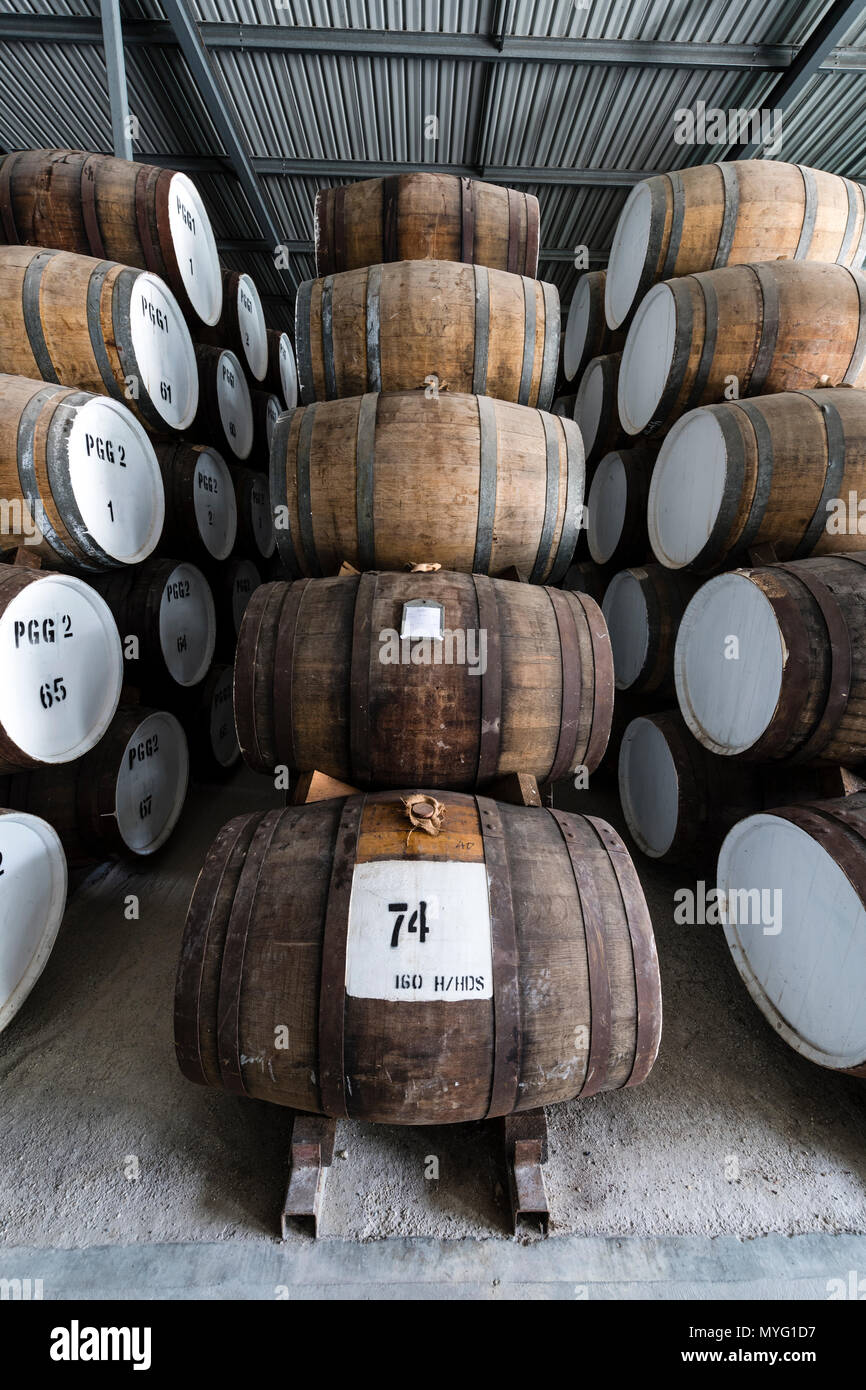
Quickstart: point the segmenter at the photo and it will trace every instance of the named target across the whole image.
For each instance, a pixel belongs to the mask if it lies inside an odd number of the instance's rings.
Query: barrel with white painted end
[[[244,758],[256,770],[269,773],[280,764],[300,772],[318,770],[356,787],[402,787],[412,775],[426,785],[465,790],[515,772],[554,782],[584,767],[592,773],[603,757],[609,734],[614,692],[612,652],[602,614],[592,598],[548,588],[449,572],[404,574],[369,572],[363,575],[262,585],[253,596],[243,621],[235,665],[235,715]]]
[[[717,882],[722,907],[721,920],[732,957],[754,1002],[779,1036],[802,1056],[823,1067],[866,1077],[866,795],[861,792],[836,800],[818,801],[748,816],[729,832],[719,854]]]
[[[584,477],[583,446],[574,422],[489,397],[442,393],[437,398],[413,391],[325,402],[284,414],[277,424],[271,454],[271,495],[280,560],[291,577],[334,575],[345,560],[357,569],[403,569],[415,563],[437,563],[447,569],[496,575],[514,566],[534,582],[558,583],[573,555],[582,516]]]
[[[39,574],[22,567],[2,565],[0,575],[0,771],[66,763],[84,755],[102,738],[117,708],[123,679],[123,662],[120,638],[112,613],[92,587],[78,578],[59,574]]]
[[[634,186],[617,221],[605,281],[606,322],[614,329],[627,323],[634,309],[653,284],[677,276],[753,262],[787,259],[832,262],[859,268],[866,257],[866,192],[863,185],[824,171],[780,161],[765,159],[721,162],[659,174]]]
[[[269,559],[274,553],[276,545],[273,514],[271,509],[268,479],[265,475],[248,468],[234,468],[233,473],[238,521],[236,543],[238,553],[259,562]]]
[[[131,409],[146,426],[163,435],[190,427],[199,403],[194,347],[181,309],[167,285],[153,274],[111,262],[61,251],[0,245],[0,371],[109,396]]]
[[[26,544],[49,566],[85,571],[102,571],[140,563],[153,552],[161,536],[165,512],[163,484],[155,452],[146,430],[127,407],[107,397],[15,376],[0,376],[0,495],[4,501],[0,527],[0,551]]]
[[[226,560],[234,548],[237,532],[237,506],[233,476],[222,456],[212,447],[180,443],[157,446],[157,455],[164,482],[167,505],[166,520],[160,544],[160,552],[167,555],[181,554],[197,563]]]
[[[189,694],[189,698],[178,702],[175,708],[187,735],[192,772],[196,779],[210,781],[223,778],[239,765],[241,754],[235,726],[233,708],[233,669],[230,664],[215,663],[205,680]]]
[[[199,344],[195,349],[200,393],[199,409],[191,433],[196,438],[213,444],[221,451],[241,461],[250,457],[254,441],[254,420],[251,394],[244,371],[237,356],[230,350]]]
[[[59,838],[50,825],[36,817],[9,808],[0,808],[0,967],[0,1033],[4,1030],[19,1011],[45,968],[62,921],[67,896],[67,865]]]
[[[690,409],[731,399],[830,386],[866,387],[866,275],[842,265],[809,262],[779,261],[729,267],[667,281],[654,287],[638,305],[623,351],[618,386],[618,413],[626,433],[663,432]]]
[[[391,1124],[439,1124],[477,1120],[643,1082],[658,1052],[662,1000],[651,922],[637,875],[620,837],[602,820],[452,793],[384,793],[341,798],[237,818],[222,828],[208,854],[190,904],[174,996],[177,1061],[188,1079],[297,1109]]]
[[[589,271],[581,276],[572,298],[563,335],[562,365],[565,382],[576,384],[589,362],[596,357],[621,351],[625,337],[624,332],[612,330],[607,325],[604,306],[605,296],[606,270]]]
[[[0,783],[0,790],[10,805],[44,819],[57,831],[70,865],[81,865],[109,855],[150,856],[164,845],[175,829],[186,799],[189,765],[186,736],[176,716],[166,711],[121,706],[101,742],[83,758],[58,770],[18,774]]]
[[[600,460],[594,472],[587,499],[587,536],[590,555],[597,564],[619,567],[643,561],[650,551],[647,530],[647,501],[657,450],[651,445],[612,450]]]
[[[866,493],[866,390],[842,388],[789,392],[698,408],[677,421],[662,443],[649,491],[647,518],[649,539],[657,559],[671,569],[686,567],[703,572],[741,561],[754,548],[771,545],[778,560],[799,559],[809,555],[866,550],[866,527],[859,501]]]
[[[201,341],[232,351],[242,363],[254,382],[263,383],[268,373],[269,358],[268,330],[260,296],[254,281],[250,275],[222,267],[223,308],[219,321],[213,329],[200,335]]]
[[[222,283],[216,243],[204,202],[194,183],[183,173],[101,154],[65,149],[39,149],[12,152],[0,160],[0,241],[13,244],[41,245],[115,261],[149,271],[166,282],[191,318],[212,326],[219,320],[222,304]]]
[[[268,371],[263,384],[266,390],[280,397],[285,408],[292,409],[297,406],[299,398],[297,368],[293,346],[288,333],[268,328],[267,332],[268,350]]]
[[[757,760],[792,758],[854,765],[866,759],[866,719],[862,716],[866,691],[866,558],[855,555],[835,555],[731,572],[712,578],[699,588],[684,613],[676,642],[675,673],[677,698],[685,721],[697,739],[714,752]]]
[[[554,394],[559,351],[560,317],[558,290],[550,284],[479,265],[464,265],[447,261],[404,261],[358,269],[301,284],[297,294],[295,342],[303,403],[359,396],[366,392],[441,391],[480,394],[547,410]]]
[[[253,454],[249,461],[251,466],[267,471],[270,450],[277,421],[283,412],[281,401],[277,395],[266,391],[254,390],[250,392],[253,415],[254,445]]]
[[[216,634],[216,616],[213,596],[206,578],[197,567],[189,563],[160,558],[151,560],[132,572],[101,577],[93,581],[112,611],[123,639],[126,679],[127,683],[155,693],[171,688],[173,683],[185,687],[194,686],[205,677],[213,659]]]
[[[245,613],[254,593],[263,582],[261,572],[251,559],[235,555],[224,564],[211,570],[211,582],[216,606],[217,624],[217,636],[216,653],[222,661],[233,662],[238,639]]]
[[[592,466],[609,451],[628,441],[628,437],[620,423],[617,406],[617,389],[623,354],[616,353],[597,357],[590,361],[582,374],[576,395],[574,415],[582,436],[588,466]]]
[[[687,604],[700,583],[690,575],[671,573],[659,565],[649,564],[623,570],[613,576],[605,590],[602,606],[612,645],[617,689],[664,695],[674,694],[674,651],[678,628]]]

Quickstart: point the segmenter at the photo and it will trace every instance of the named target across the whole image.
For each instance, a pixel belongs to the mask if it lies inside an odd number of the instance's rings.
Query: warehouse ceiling
[[[225,261],[254,274],[274,326],[288,326],[296,284],[313,275],[312,210],[316,187],[421,166],[512,183],[539,196],[542,220],[541,277],[556,282],[567,306],[576,282],[575,247],[587,246],[591,265],[604,265],[618,213],[633,181],[653,172],[730,157],[735,144],[677,143],[677,109],[770,107],[782,112],[783,140],[773,155],[866,180],[866,4],[829,4],[824,0],[699,0],[488,0],[120,0],[135,158],[189,171],[203,188]],[[111,152],[112,132],[99,0],[0,0],[0,147],[69,146]]]

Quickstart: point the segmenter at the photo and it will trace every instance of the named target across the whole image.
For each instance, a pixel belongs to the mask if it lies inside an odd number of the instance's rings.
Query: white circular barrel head
[[[67,865],[59,838],[52,827],[37,817],[17,811],[0,814],[0,1032],[6,1027],[18,1011],[39,978],[51,953],[64,912],[67,892]]]
[[[725,755],[739,754],[751,748],[768,728],[779,701],[786,655],[778,622],[771,603],[759,587],[742,574],[730,573],[711,579],[699,589],[686,607],[677,636],[674,665],[677,696],[683,717],[694,736],[709,750]]]
[[[630,833],[641,850],[650,857],[657,858],[668,852],[674,839],[679,818],[679,779],[675,762],[664,734],[651,719],[640,717],[631,721],[625,731],[620,747],[618,771],[620,797],[623,811]]]
[[[676,304],[672,293],[665,283],[654,286],[640,302],[624,343],[617,390],[618,410],[623,429],[630,434],[638,434],[653,422],[664,392],[672,364],[676,337]]]
[[[161,649],[169,674],[181,686],[193,686],[204,678],[211,664],[215,643],[215,607],[210,587],[201,571],[191,564],[181,563],[173,569],[164,587],[159,616],[159,628]]]
[[[115,811],[118,830],[127,848],[136,855],[149,855],[161,847],[170,836],[181,814],[187,793],[189,762],[187,742],[183,729],[173,714],[161,711],[147,714],[127,743],[115,787]]]
[[[588,278],[585,274],[579,281],[571,301],[567,318],[563,346],[563,370],[568,381],[573,381],[579,370],[582,362],[589,330],[591,306],[590,295],[590,284]]]
[[[639,677],[647,661],[649,646],[649,618],[645,596],[638,580],[628,569],[614,575],[604,594],[602,609],[610,637],[614,664],[615,682],[617,689],[629,689]]]
[[[69,408],[68,456],[69,484],[86,531],[98,547],[88,558],[97,560],[100,551],[119,566],[139,564],[153,552],[162,534],[165,512],[164,488],[157,458],[146,430],[128,408],[107,397],[94,397],[82,405]]]
[[[831,853],[801,827],[773,814],[759,813],[740,821],[728,834],[720,851],[717,882],[722,898],[724,931],[734,961],[751,995],[772,1027],[799,1053],[819,1065],[839,1069],[862,1065],[866,1057],[866,913],[861,899]]]
[[[602,358],[595,358],[588,364],[582,377],[577,391],[574,412],[574,418],[580,429],[586,456],[590,454],[595,444],[602,421],[605,403],[604,396],[604,374]]]
[[[176,299],[163,281],[148,272],[142,272],[136,279],[131,293],[129,309],[132,349],[141,379],[137,386],[139,394],[145,393],[169,429],[181,431],[190,426],[198,408],[198,375],[194,346],[186,323]]]
[[[705,547],[720,512],[727,479],[727,450],[722,430],[712,409],[700,408],[690,412],[677,421],[663,442],[654,466],[649,490],[647,520],[650,543],[656,558],[668,568],[679,569],[692,563]]]
[[[263,474],[257,476],[250,489],[250,510],[253,533],[258,553],[266,560],[273,554],[276,542],[273,516],[271,508],[268,478]]]
[[[26,586],[6,607],[0,619],[0,721],[10,739],[35,763],[62,764],[83,756],[102,738],[118,706],[123,677],[122,647],[115,622],[102,597],[82,580],[52,573]]]
[[[214,756],[218,764],[224,768],[230,767],[240,759],[240,749],[235,726],[233,706],[233,670],[229,665],[221,674],[214,687],[211,703],[210,718],[210,740]]]
[[[244,372],[238,359],[233,352],[226,350],[221,353],[217,363],[217,399],[221,423],[227,440],[236,457],[243,460],[249,456],[253,445],[254,421],[251,396]]]
[[[223,300],[221,267],[211,223],[197,188],[185,174],[174,173],[170,182],[168,194],[169,230],[182,282],[194,311],[206,325],[215,326],[220,318]]]
[[[266,440],[268,453],[270,449],[276,424],[282,412],[279,398],[272,394],[268,396],[268,401],[266,411]]]
[[[214,449],[208,448],[199,452],[194,479],[194,510],[199,534],[209,554],[216,560],[226,560],[234,547],[237,530],[237,508],[235,488],[230,471],[222,457]]]
[[[588,523],[587,536],[590,553],[596,563],[603,564],[610,560],[621,538],[625,521],[628,490],[626,468],[619,452],[614,451],[607,454],[599,463],[593,477],[588,498]]]
[[[615,229],[605,282],[605,313],[608,326],[614,330],[624,323],[632,309],[647,259],[651,232],[652,198],[648,182],[643,181],[633,187],[624,205]]]
[[[239,633],[245,611],[254,591],[262,582],[259,572],[251,561],[243,560],[236,565],[232,583],[231,608],[235,634]]]
[[[245,359],[251,374],[256,381],[262,381],[267,374],[268,354],[267,327],[263,307],[256,285],[249,275],[241,274],[238,281],[237,294],[237,312],[240,337]]]
[[[295,356],[289,336],[285,332],[280,335],[279,358],[280,378],[285,405],[289,409],[297,408],[299,392],[297,368]]]

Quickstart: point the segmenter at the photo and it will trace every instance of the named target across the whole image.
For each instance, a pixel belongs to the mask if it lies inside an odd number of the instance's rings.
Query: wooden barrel
[[[574,417],[583,438],[587,467],[591,468],[608,452],[630,442],[619,421],[617,405],[617,390],[622,354],[611,354],[591,359],[581,378],[575,400]]]
[[[276,543],[267,476],[248,468],[236,468],[233,473],[237,504],[237,532],[236,547],[239,553],[259,561],[265,560],[274,554]]]
[[[192,436],[214,444],[219,450],[243,461],[249,458],[253,449],[255,431],[251,393],[239,360],[233,352],[216,347],[199,344],[195,350],[198,373],[200,402],[197,416],[191,430]]]
[[[413,831],[403,794],[385,791],[240,817],[226,824],[211,847],[190,905],[175,992],[175,1040],[180,1067],[189,1079],[303,1110],[394,1124],[438,1124],[482,1119],[638,1083],[647,1076],[657,1052],[661,1019],[660,987],[650,918],[636,873],[621,840],[605,822],[552,810],[502,804],[453,792],[436,793],[444,812],[438,835]]]
[[[757,760],[789,758],[853,765],[866,758],[866,735],[861,702],[866,696],[866,563],[857,555],[835,555],[752,569],[743,569],[715,577],[700,587],[683,615],[676,647],[675,672],[677,697],[683,716],[695,737],[714,752]]]
[[[297,297],[295,341],[301,394],[305,405],[317,400],[360,396],[366,392],[418,391],[480,394],[546,409],[554,396],[559,346],[559,298],[555,286],[504,271],[438,260],[375,265],[300,284]]]
[[[145,691],[158,692],[174,683],[184,687],[196,685],[208,673],[214,654],[216,618],[213,596],[205,576],[194,565],[169,559],[152,559],[133,571],[99,577],[93,581],[112,611],[124,643],[126,682]]]
[[[250,393],[253,413],[254,447],[249,466],[261,467],[266,472],[275,426],[283,409],[279,396],[265,391],[254,390]]]
[[[187,313],[209,326],[218,323],[222,304],[222,290],[218,251],[205,205],[194,183],[183,173],[104,155],[64,149],[17,151],[0,158],[0,240],[7,243],[46,246],[115,261],[149,271],[165,280]]]
[[[540,225],[538,200],[534,195],[484,182],[436,172],[413,172],[317,190],[315,204],[315,239],[316,269],[319,276],[395,261],[432,260],[472,263],[534,277],[537,273]]]
[[[59,838],[50,825],[31,815],[6,808],[0,810],[0,981],[0,1033],[11,1022],[32,990],[47,963],[63,917],[67,891],[67,866]]]
[[[40,574],[22,567],[5,565],[0,566],[0,759],[0,771],[69,762],[85,754],[102,738],[118,706],[123,678],[122,652],[117,627],[103,600],[82,580],[61,574]]]
[[[651,858],[672,862],[715,856],[727,832],[740,820],[764,808],[845,794],[864,785],[863,780],[838,767],[770,765],[766,767],[713,754],[695,739],[677,710],[638,715],[627,725],[620,745],[618,774],[621,805],[628,829],[640,849]]]
[[[772,545],[778,560],[798,559],[811,554],[866,550],[866,520],[858,509],[858,499],[866,494],[866,391],[844,388],[791,392],[699,408],[678,421],[663,441],[649,492],[647,518],[649,539],[657,559],[666,566],[706,571],[744,559],[756,547]]]
[[[0,551],[26,544],[49,565],[94,572],[136,564],[152,553],[160,539],[165,513],[165,497],[157,459],[147,432],[128,408],[110,398],[16,376],[0,376]]]
[[[467,790],[514,772],[556,782],[582,766],[593,772],[605,751],[613,702],[613,660],[601,611],[591,598],[574,593],[450,572],[404,574],[368,572],[364,575],[263,585],[252,597],[241,630],[235,666],[235,707],[239,739],[246,762],[263,773],[283,764],[295,772],[317,770],[355,786],[400,787],[415,777],[425,785]]]
[[[607,325],[604,308],[606,271],[600,270],[584,273],[579,280],[571,301],[562,338],[562,367],[565,380],[569,383],[577,383],[589,362],[595,357],[620,352],[625,340],[624,332],[611,330]]]
[[[153,274],[107,261],[60,251],[0,245],[0,371],[109,396],[127,406],[150,428],[161,434],[189,428],[198,406],[198,383],[192,339],[177,301],[166,285]]]
[[[841,265],[780,261],[737,266],[691,275],[655,286],[641,301],[628,332],[619,375],[617,403],[622,426],[628,434],[664,431],[691,408],[731,399],[823,386],[866,386],[866,315],[860,308],[866,301],[866,275]]]
[[[187,735],[192,771],[196,779],[210,781],[221,779],[238,766],[241,756],[235,725],[233,710],[233,666],[219,662],[214,664],[202,684],[189,692],[188,700],[179,702],[176,710]]]
[[[268,371],[264,383],[266,390],[280,397],[285,407],[291,409],[297,406],[299,397],[297,369],[294,351],[289,333],[268,328],[267,332],[268,350]]]
[[[635,306],[656,281],[744,263],[790,259],[837,263],[859,268],[866,255],[866,200],[863,186],[827,172],[771,159],[720,162],[661,174],[636,184],[628,197],[615,229],[605,285],[605,306],[608,325],[615,328],[626,323]]]
[[[860,793],[837,800],[819,801],[749,816],[730,831],[720,850],[717,883],[723,909],[721,919],[732,957],[754,1001],[778,1035],[802,1056],[822,1066],[866,1077],[866,797]]]
[[[177,824],[186,799],[189,764],[186,736],[178,720],[172,713],[136,707],[120,707],[103,739],[87,756],[60,769],[19,774],[5,779],[0,788],[9,805],[42,818],[57,831],[70,865],[76,866],[114,855],[148,856],[165,844]]]
[[[649,550],[647,531],[647,501],[657,450],[652,444],[611,451],[600,460],[594,473],[587,500],[588,525],[587,530],[589,550],[593,560],[600,565],[609,564],[620,568],[631,563],[639,563],[647,557]]]
[[[198,564],[225,560],[233,550],[237,534],[238,518],[234,481],[231,471],[220,454],[214,448],[179,442],[157,446],[157,455],[164,483],[166,499],[166,518],[160,548],[164,555],[181,554]]]
[[[213,329],[198,336],[202,342],[233,351],[252,380],[258,383],[264,382],[269,370],[269,349],[267,325],[261,299],[254,281],[250,275],[222,266],[223,307],[219,321]]]
[[[674,693],[673,673],[674,649],[678,628],[687,604],[698,587],[698,580],[689,575],[670,572],[658,564],[624,569],[612,577],[605,591],[602,608],[612,644],[617,689],[669,695]]]
[[[334,574],[345,560],[358,569],[401,569],[412,563],[439,563],[446,569],[495,575],[514,566],[536,582],[558,583],[573,554],[583,507],[583,452],[579,432],[573,422],[484,397],[445,394],[429,399],[420,391],[318,404],[282,415],[276,429],[271,454],[271,491],[278,550],[290,576]]]

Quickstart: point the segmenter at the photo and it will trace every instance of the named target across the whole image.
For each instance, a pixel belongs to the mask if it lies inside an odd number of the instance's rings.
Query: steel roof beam
[[[303,176],[340,178],[344,179],[382,177],[397,173],[416,172],[450,173],[466,177],[481,177],[489,181],[516,184],[543,184],[597,187],[631,187],[634,183],[653,176],[659,170],[597,169],[558,167],[534,167],[485,166],[479,169],[469,165],[427,162],[417,163],[399,161],[389,162],[354,160],[345,161],[262,157],[251,157],[249,162],[256,175],[295,177]],[[175,153],[138,153],[135,160],[196,174],[225,174],[233,172],[229,162],[221,157]]]
[[[116,157],[128,160],[132,159],[132,144],[124,54],[122,25],[118,0],[100,0],[101,24],[103,35],[104,56],[106,65],[112,130],[113,150]]]

